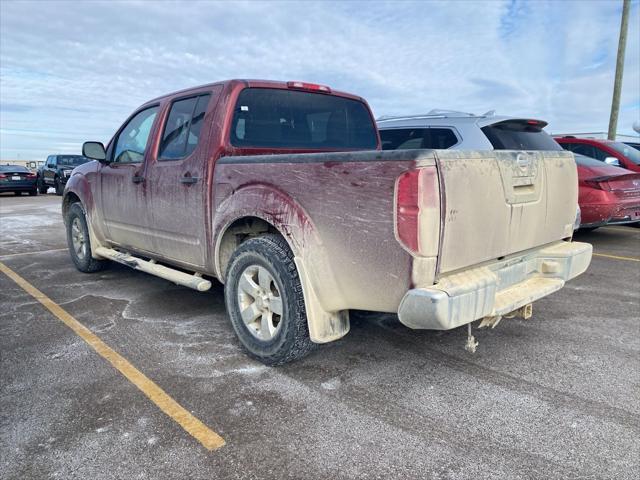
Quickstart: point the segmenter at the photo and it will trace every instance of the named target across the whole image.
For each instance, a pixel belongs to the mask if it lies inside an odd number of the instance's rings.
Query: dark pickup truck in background
[[[68,178],[75,167],[89,161],[86,157],[79,155],[49,155],[45,163],[37,170],[37,185],[39,193],[46,194],[49,187],[54,187],[57,195],[62,195]]]
[[[591,260],[591,245],[571,241],[577,205],[576,166],[571,152],[410,150],[382,152],[375,121],[364,99],[311,83],[232,80],[184,90],[149,101],[134,112],[105,147],[99,142],[85,142],[82,154],[97,161],[76,167],[67,184],[62,207],[71,259],[82,272],[98,271],[109,259],[203,292],[212,286],[208,277],[224,282],[227,311],[238,338],[251,355],[268,364],[279,364],[302,357],[316,344],[339,339],[349,331],[349,309],[397,313],[400,321],[411,328],[448,330],[480,319],[494,327],[503,316],[531,316],[531,302],[562,288],[565,282],[585,271]],[[475,351],[475,342],[469,333],[468,350]]]

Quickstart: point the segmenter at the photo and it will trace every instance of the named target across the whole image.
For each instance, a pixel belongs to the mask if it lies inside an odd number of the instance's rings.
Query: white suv
[[[383,150],[410,149],[426,148],[431,149],[490,150],[559,150],[563,149],[543,129],[548,123],[540,120],[494,115],[493,111],[480,115],[444,110],[433,110],[426,114],[392,117],[386,116],[379,118],[377,122],[381,137]]]

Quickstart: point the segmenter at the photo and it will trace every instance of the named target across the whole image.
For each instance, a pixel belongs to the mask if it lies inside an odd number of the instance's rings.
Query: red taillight
[[[404,173],[397,179],[395,197],[395,228],[398,241],[412,254],[425,257],[432,257],[438,254],[440,234],[440,188],[437,169],[435,166],[424,166]]]
[[[526,123],[530,125],[539,125],[542,123],[536,120],[527,120]]]
[[[3,178],[7,178],[8,177],[4,174],[0,174],[0,178],[5,179]]]
[[[26,176],[26,178],[31,179],[33,179],[37,177],[37,175],[33,173],[28,173]]]
[[[399,177],[397,185],[396,208],[396,224],[398,239],[406,248],[413,252],[418,252],[419,248],[419,240],[418,235],[419,227],[418,223],[420,210],[419,203],[419,196],[420,170],[410,170]]]
[[[291,82],[287,82],[287,87],[289,88],[305,90],[322,92],[327,93],[331,93],[331,89],[327,86],[322,85],[303,82],[293,81],[289,81]]]

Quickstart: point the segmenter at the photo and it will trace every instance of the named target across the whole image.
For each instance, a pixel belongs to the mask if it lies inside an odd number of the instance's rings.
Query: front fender
[[[79,200],[84,210],[87,222],[92,250],[92,256],[95,258],[101,258],[94,254],[96,248],[106,245],[106,238],[102,226],[101,217],[97,210],[92,186],[96,187],[95,175],[97,168],[88,171],[76,172],[70,177],[66,183],[63,194],[62,207],[63,220],[66,225],[66,214],[70,205]],[[91,182],[87,176],[94,177]]]
[[[349,319],[347,310],[335,310],[330,305],[344,303],[344,299],[335,298],[336,291],[330,295],[326,285],[336,284],[334,274],[326,260],[327,253],[308,213],[286,193],[271,185],[255,183],[240,188],[233,192],[223,185],[216,186],[216,209],[212,228],[214,241],[214,267],[218,278],[224,283],[224,277],[219,259],[221,241],[227,228],[237,220],[249,217],[259,218],[272,225],[287,241],[294,255],[303,291],[311,340],[317,343],[326,343],[342,337],[349,331]]]

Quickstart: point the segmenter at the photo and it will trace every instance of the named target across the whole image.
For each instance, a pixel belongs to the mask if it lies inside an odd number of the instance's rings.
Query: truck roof
[[[281,81],[254,79],[228,79],[220,81],[187,88],[172,92],[149,100],[144,105],[182,94],[187,94],[193,91],[194,92],[216,85],[228,85],[232,84],[255,88],[273,88],[284,89],[295,88],[292,84],[298,84],[325,88],[328,90],[323,90],[316,88],[302,88],[300,89],[318,93],[322,93],[349,98],[365,102],[364,98],[359,96],[320,85],[306,82],[296,81]]]

